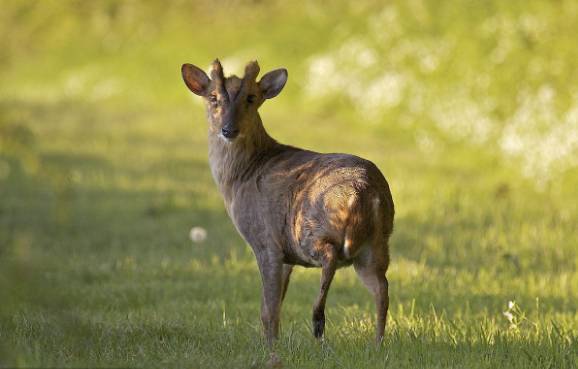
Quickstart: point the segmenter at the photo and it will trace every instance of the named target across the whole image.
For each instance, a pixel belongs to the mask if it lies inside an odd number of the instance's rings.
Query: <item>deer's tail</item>
[[[344,256],[349,259],[355,257],[362,246],[372,235],[376,235],[382,232],[382,227],[381,200],[378,194],[372,193],[356,193],[351,196],[348,202],[348,215],[344,235],[344,241],[343,248]]]

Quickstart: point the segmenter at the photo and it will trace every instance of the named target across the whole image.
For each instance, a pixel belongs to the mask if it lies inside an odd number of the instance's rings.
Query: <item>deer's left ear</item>
[[[265,74],[261,79],[258,84],[262,92],[265,99],[270,99],[278,95],[284,87],[288,77],[287,69],[282,68],[271,71]]]

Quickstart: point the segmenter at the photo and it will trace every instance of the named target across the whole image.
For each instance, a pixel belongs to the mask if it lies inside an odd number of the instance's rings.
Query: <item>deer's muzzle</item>
[[[239,134],[239,130],[237,129],[229,128],[226,127],[222,128],[221,132],[224,137],[230,139],[234,139]]]

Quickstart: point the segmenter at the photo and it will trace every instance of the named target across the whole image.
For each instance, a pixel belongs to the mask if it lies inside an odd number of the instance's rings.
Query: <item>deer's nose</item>
[[[222,128],[222,135],[227,138],[232,139],[236,137],[238,135],[239,131],[238,129]]]

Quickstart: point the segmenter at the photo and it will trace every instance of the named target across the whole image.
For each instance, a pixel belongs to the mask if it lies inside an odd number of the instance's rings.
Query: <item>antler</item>
[[[239,96],[246,97],[249,91],[248,90],[253,82],[255,82],[256,78],[259,74],[260,68],[257,61],[252,61],[247,64],[245,68],[245,72],[244,76],[242,80]]]
[[[242,80],[255,81],[260,71],[260,68],[257,61],[256,60],[248,63],[245,68],[245,74]]]
[[[225,79],[224,75],[223,68],[219,59],[215,59],[213,63],[212,62],[211,78],[216,84],[216,88],[218,93],[223,96],[225,103],[229,103],[229,97],[225,87]]]

